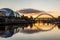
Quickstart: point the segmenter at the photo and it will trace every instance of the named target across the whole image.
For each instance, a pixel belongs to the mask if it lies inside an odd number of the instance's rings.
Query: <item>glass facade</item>
[[[0,16],[11,16],[20,17],[19,13],[15,12],[12,10],[8,8],[3,8],[1,9],[0,10]]]

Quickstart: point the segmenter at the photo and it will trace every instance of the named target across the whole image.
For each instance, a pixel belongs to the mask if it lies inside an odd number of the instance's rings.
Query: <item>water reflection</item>
[[[46,31],[50,31],[51,30],[55,27],[57,26],[60,30],[60,25],[58,24],[45,23],[42,23],[38,22],[40,23],[36,22],[38,23],[34,23],[24,24],[15,25],[5,26],[1,26],[0,31],[0,35],[1,37],[5,37],[5,38],[13,36],[14,34],[18,32],[30,34],[39,32],[44,31],[42,32]]]

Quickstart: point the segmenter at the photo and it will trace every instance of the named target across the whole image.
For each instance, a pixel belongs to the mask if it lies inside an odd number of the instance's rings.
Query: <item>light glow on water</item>
[[[37,23],[33,24],[32,28],[31,29],[29,25],[27,28],[25,28],[23,29],[28,31],[29,30],[38,30],[42,31],[43,30],[47,31],[48,30],[53,30],[51,29],[55,28],[55,24],[52,24],[48,23],[50,24],[46,23],[42,24],[44,23]]]

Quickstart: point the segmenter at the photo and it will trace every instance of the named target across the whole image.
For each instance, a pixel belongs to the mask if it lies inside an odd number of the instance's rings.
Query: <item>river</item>
[[[0,40],[60,40],[60,30],[57,25],[54,24],[46,24],[46,23],[43,26],[42,23],[39,25],[37,23],[35,25],[39,27],[36,27],[33,25],[33,28],[30,29],[30,27],[29,26],[23,30],[23,33],[21,28],[17,28],[21,30],[19,32],[15,33],[13,36],[7,38],[0,37]],[[40,30],[40,28],[43,29],[43,31],[42,30]],[[30,32],[27,31],[26,30],[29,30]],[[31,32],[31,31],[34,31],[34,32]],[[52,27],[54,27],[53,29]],[[45,29],[46,31],[44,31]],[[39,28],[39,31],[38,28]],[[51,28],[52,28],[52,29]],[[51,30],[50,29],[51,29]],[[36,31],[35,30],[36,30]],[[38,30],[38,31],[37,30]],[[30,33],[31,32],[31,33]]]

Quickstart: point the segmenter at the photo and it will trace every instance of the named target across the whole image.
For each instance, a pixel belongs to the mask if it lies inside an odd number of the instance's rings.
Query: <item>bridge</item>
[[[33,19],[37,21],[37,22],[41,22],[46,23],[44,22],[49,23],[57,23],[58,22],[58,18],[56,18],[52,15],[45,12],[42,13],[41,13],[35,18]],[[51,17],[49,18],[41,18],[39,17],[43,15],[47,15]]]

